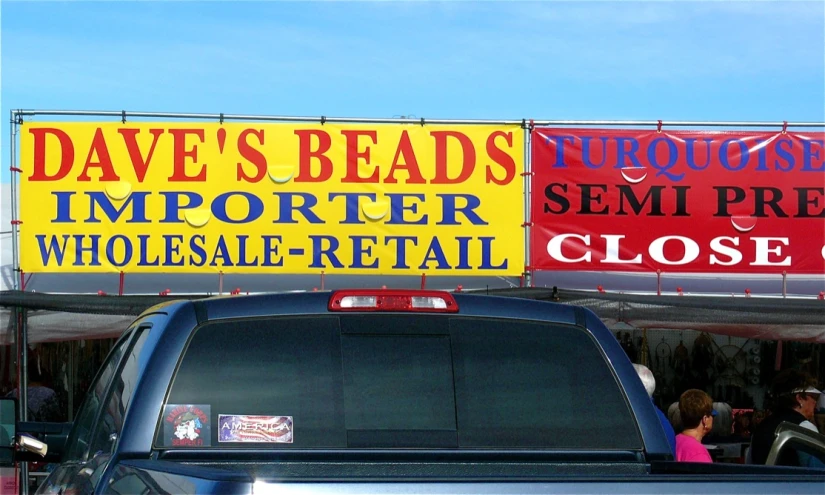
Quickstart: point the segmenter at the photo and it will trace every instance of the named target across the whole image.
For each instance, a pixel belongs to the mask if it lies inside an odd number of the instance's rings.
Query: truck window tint
[[[267,445],[259,443],[218,443],[218,415],[292,416],[294,430],[293,443],[270,444],[279,448],[341,448],[346,446],[346,435],[343,420],[343,409],[340,337],[336,318],[315,316],[254,319],[209,323],[196,330],[177,372],[166,405],[208,405],[210,409],[211,446],[260,448]],[[172,446],[164,442],[162,422],[157,441],[160,446]]]
[[[505,447],[517,448],[522,447],[565,449],[633,449],[641,447],[641,441],[632,414],[617,382],[592,337],[587,333],[575,327],[530,322],[468,318],[452,318],[451,325],[454,342],[459,445],[466,448]]]
[[[74,422],[73,428],[67,441],[64,462],[83,461],[88,450],[90,439],[97,415],[104,401],[104,396],[115,373],[127,346],[131,339],[132,333],[128,332],[115,344],[92,383]]]
[[[95,456],[98,452],[106,455],[110,454],[114,445],[112,435],[119,435],[123,425],[123,418],[127,410],[133,394],[135,384],[138,374],[138,365],[140,361],[140,354],[150,332],[149,328],[143,327],[137,330],[134,344],[125,359],[120,372],[117,376],[106,406],[103,410],[94,439],[89,449],[90,455]]]
[[[449,336],[399,335],[342,335],[342,353],[344,360],[344,388],[347,430],[456,430],[454,394]]]

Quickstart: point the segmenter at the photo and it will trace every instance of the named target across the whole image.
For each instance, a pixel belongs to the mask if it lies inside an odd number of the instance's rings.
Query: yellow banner
[[[523,130],[517,126],[365,125],[224,123],[26,123],[21,129],[21,267],[25,272],[230,273],[281,273],[477,275],[517,275],[524,270]]]

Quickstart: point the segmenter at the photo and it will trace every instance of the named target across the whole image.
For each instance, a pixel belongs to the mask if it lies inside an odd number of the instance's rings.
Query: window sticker
[[[219,414],[219,442],[260,443],[293,443],[293,416],[269,416],[247,415],[229,415]]]
[[[210,410],[210,405],[167,405],[164,410],[163,445],[178,447],[198,447],[211,445]]]

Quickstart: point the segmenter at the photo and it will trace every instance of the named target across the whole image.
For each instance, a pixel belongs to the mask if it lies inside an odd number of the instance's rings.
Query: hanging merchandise
[[[714,355],[713,348],[713,339],[711,335],[703,331],[694,341],[691,357],[692,371],[692,387],[704,390],[708,389],[712,380]]]

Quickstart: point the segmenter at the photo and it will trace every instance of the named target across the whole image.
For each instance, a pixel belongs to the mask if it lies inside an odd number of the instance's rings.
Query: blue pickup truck
[[[104,363],[72,425],[19,424],[18,429],[48,443],[50,458],[60,463],[40,487],[38,493],[136,494],[141,493],[573,493],[731,493],[825,493],[825,471],[790,467],[675,463],[656,412],[632,365],[611,333],[591,311],[579,307],[531,300],[447,292],[361,289],[336,291],[224,297],[166,303],[147,310],[123,334]],[[783,448],[806,447],[791,436],[781,443]]]

